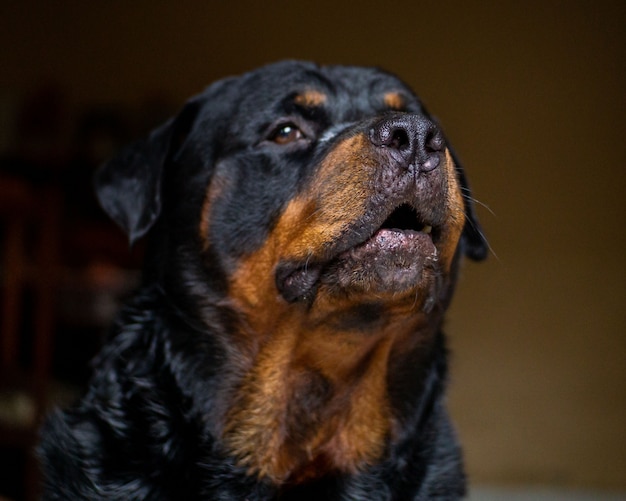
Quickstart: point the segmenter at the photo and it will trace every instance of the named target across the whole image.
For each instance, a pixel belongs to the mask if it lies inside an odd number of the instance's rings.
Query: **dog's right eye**
[[[281,145],[285,145],[296,141],[305,137],[301,130],[297,126],[292,123],[286,123],[288,124],[283,124],[276,128],[272,134],[270,134],[269,139],[277,144]]]

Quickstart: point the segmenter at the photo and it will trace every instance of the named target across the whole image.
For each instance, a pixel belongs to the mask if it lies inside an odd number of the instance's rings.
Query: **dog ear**
[[[187,103],[178,115],[150,133],[147,137],[128,146],[115,157],[104,164],[95,174],[94,183],[97,197],[103,209],[128,235],[131,245],[148,232],[160,215],[162,199],[161,184],[165,165],[171,160],[181,146],[197,114],[200,105],[199,98]]]
[[[466,219],[461,238],[461,243],[463,251],[468,258],[478,261],[484,260],[487,256],[489,247],[486,238],[483,233],[481,225],[475,212],[474,201],[465,172],[454,150],[447,144],[455,164],[461,187]]]

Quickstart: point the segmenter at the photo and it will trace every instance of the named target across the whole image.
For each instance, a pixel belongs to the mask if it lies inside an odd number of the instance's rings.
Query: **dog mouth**
[[[436,232],[432,224],[425,222],[424,218],[419,214],[418,210],[408,203],[403,203],[391,212],[387,218],[383,222],[377,233],[386,231],[408,233],[422,233],[431,236],[431,239],[436,239]]]
[[[368,238],[340,253],[332,260],[330,264],[356,261],[365,262],[382,263],[402,268],[410,265],[410,261],[414,260],[423,254],[435,256],[437,251],[435,243],[438,239],[439,230],[423,218],[415,207],[405,202],[399,206],[390,213],[383,222]]]
[[[281,295],[289,302],[308,299],[314,295],[319,285],[323,284],[333,291],[343,291],[374,294],[387,293],[400,293],[419,287],[424,277],[424,271],[435,266],[438,256],[437,244],[442,229],[432,221],[416,207],[409,203],[402,203],[389,212],[381,223],[375,224],[368,230],[364,223],[353,225],[347,232],[355,237],[340,238],[329,253],[329,257],[322,261],[311,261],[304,263],[285,262],[280,264],[276,273],[276,282]]]

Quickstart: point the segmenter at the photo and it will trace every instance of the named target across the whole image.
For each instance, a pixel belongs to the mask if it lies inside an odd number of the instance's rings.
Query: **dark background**
[[[395,72],[413,86],[444,126],[467,168],[493,252],[485,264],[467,263],[447,325],[453,351],[450,404],[464,444],[471,481],[482,484],[534,484],[605,489],[626,489],[626,272],[625,259],[626,187],[626,5],[623,1],[429,2],[360,2],[158,1],[29,1],[0,3],[0,152],[20,161],[5,164],[6,169],[37,182],[61,182],[65,203],[63,213],[72,237],[91,234],[91,219],[103,225],[92,204],[88,179],[94,164],[120,144],[156,124],[211,81],[283,58],[311,59],[323,63],[378,65]],[[72,246],[64,235],[66,267],[88,267],[101,282],[118,266],[128,270],[136,264],[113,248],[101,257],[97,237]],[[92,348],[85,331],[69,329],[55,339],[76,347],[85,344],[83,358]],[[84,362],[78,352],[76,369]]]

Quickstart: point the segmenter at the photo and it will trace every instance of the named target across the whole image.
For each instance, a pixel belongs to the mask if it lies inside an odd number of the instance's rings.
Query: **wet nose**
[[[377,147],[386,149],[401,167],[406,169],[415,168],[422,172],[427,172],[436,168],[440,162],[440,155],[445,148],[445,141],[441,132],[434,122],[422,115],[414,114],[403,114],[380,120],[369,130],[369,137],[372,144]]]

